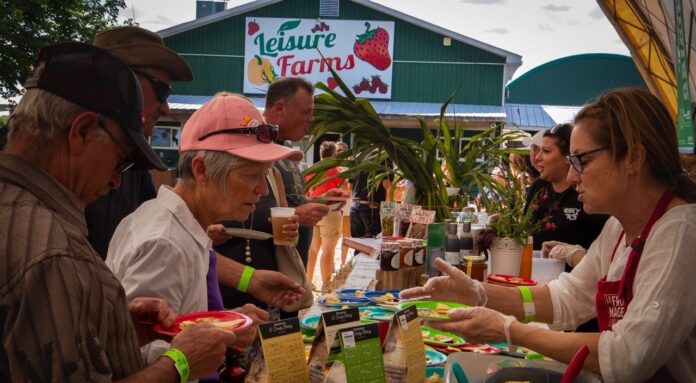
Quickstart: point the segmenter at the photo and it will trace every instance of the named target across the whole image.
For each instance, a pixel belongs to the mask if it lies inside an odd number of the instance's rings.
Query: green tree
[[[95,33],[109,26],[117,24],[118,11],[126,6],[124,0],[0,0],[0,13],[5,21],[0,22],[0,90],[0,96],[7,98],[21,94],[19,86],[26,78],[33,66],[35,57],[41,47],[61,41],[91,41]]]

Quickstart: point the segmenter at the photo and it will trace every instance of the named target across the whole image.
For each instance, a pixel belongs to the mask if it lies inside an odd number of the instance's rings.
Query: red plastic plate
[[[527,278],[515,276],[504,274],[489,274],[487,280],[490,283],[501,284],[511,286],[534,286],[537,284],[534,280]]]
[[[245,320],[235,328],[227,330],[233,331],[237,331],[245,328],[251,325],[253,322],[250,318],[245,315],[236,312],[228,311],[207,311],[205,312],[196,312],[184,314],[176,317],[175,322],[170,328],[165,328],[159,323],[154,326],[155,332],[165,335],[173,337],[181,331],[179,324],[184,321],[195,321],[201,318],[216,318],[222,321],[228,321],[240,319]]]

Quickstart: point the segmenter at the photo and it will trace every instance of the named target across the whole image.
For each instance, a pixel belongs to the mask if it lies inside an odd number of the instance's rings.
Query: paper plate
[[[300,327],[303,329],[312,330],[316,330],[318,324],[320,319],[320,315],[316,314],[312,315],[309,315],[305,316],[301,319],[300,320]]]
[[[399,304],[399,294],[401,290],[377,290],[373,291],[365,291],[365,297],[378,304],[385,304],[383,303],[392,304]],[[390,293],[394,296],[394,300],[390,300],[386,301],[378,300],[382,297],[388,293]]]
[[[465,345],[466,343],[464,339],[452,333],[438,330],[425,326],[421,326],[421,330],[423,338],[424,344],[443,346],[453,346],[453,347]],[[449,338],[449,342],[447,341]]]
[[[489,274],[486,282],[497,284],[509,286],[534,286],[537,284],[534,280],[527,278],[515,276],[504,274]]]
[[[359,308],[361,312],[361,318],[363,313],[367,312],[364,317],[369,319],[381,321],[389,321],[393,318],[394,312],[389,310],[384,309],[378,306],[364,306]]]
[[[302,329],[301,331],[303,342],[304,343],[311,343],[314,341],[315,335],[316,332],[314,330]]]
[[[415,305],[418,311],[419,317],[428,320],[438,321],[449,320],[449,317],[445,314],[439,314],[433,311],[440,305],[448,306],[448,309],[469,307],[467,305],[455,302],[439,301],[410,301],[398,304],[397,307],[401,310]],[[424,311],[429,309],[429,312]]]
[[[196,312],[180,315],[175,318],[175,323],[169,328],[165,328],[159,323],[154,326],[154,331],[160,334],[173,337],[181,331],[180,324],[185,321],[200,321],[206,318],[214,318],[219,322],[223,322],[235,320],[242,320],[242,322],[233,328],[229,328],[226,330],[235,331],[243,329],[251,325],[253,322],[250,318],[245,315],[236,312],[228,311],[208,311],[204,312]]]
[[[342,298],[353,299],[367,299],[366,296],[367,290],[361,289],[355,289],[351,288],[349,289],[340,289],[335,291],[335,294]],[[363,292],[361,297],[359,292]],[[358,294],[356,297],[356,293]]]
[[[441,364],[446,362],[447,358],[448,357],[444,354],[437,351],[428,349],[429,350],[425,350],[426,358],[426,366],[429,367],[433,367]]]
[[[445,382],[445,368],[443,367],[427,367],[425,372],[425,376],[426,380],[432,377],[436,374],[441,378],[440,380],[441,382]]]
[[[464,351],[475,352],[481,354],[490,355],[494,355],[501,354],[502,350],[499,348],[486,344],[474,344],[468,343],[458,348]]]
[[[255,240],[264,240],[273,238],[272,234],[264,232],[254,230],[237,228],[225,228],[225,232],[229,235],[237,238],[241,238]]]
[[[325,204],[329,202],[346,202],[348,199],[348,197],[323,196],[322,196],[318,196],[320,197],[314,197],[309,200],[309,202],[319,203],[323,203]]]

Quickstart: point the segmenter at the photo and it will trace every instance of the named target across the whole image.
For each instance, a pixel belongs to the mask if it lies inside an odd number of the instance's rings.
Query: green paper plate
[[[423,339],[424,343],[432,345],[445,346],[451,346],[455,347],[464,345],[467,342],[462,338],[453,333],[442,331],[425,326],[421,326],[421,332],[423,333],[427,332],[429,335],[427,338],[424,333]],[[435,336],[447,338],[451,338],[452,342],[447,342],[442,339],[434,339]]]

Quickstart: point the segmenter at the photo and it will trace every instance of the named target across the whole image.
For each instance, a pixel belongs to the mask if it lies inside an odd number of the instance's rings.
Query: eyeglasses
[[[263,124],[255,127],[233,128],[222,129],[208,132],[198,137],[198,141],[202,141],[213,135],[229,133],[232,134],[255,135],[258,141],[262,143],[270,143],[275,141],[278,133],[278,125]]]
[[[584,162],[582,161],[582,157],[591,154],[607,149],[605,146],[598,148],[583,152],[567,156],[566,157],[568,162],[578,173],[582,173],[584,170]]]
[[[99,127],[102,128],[111,139],[118,147],[120,152],[122,150],[123,155],[116,165],[115,169],[120,173],[122,173],[129,169],[135,164],[134,160],[130,157],[129,152],[116,138],[106,127],[103,117],[99,116]]]
[[[155,92],[157,98],[160,103],[166,102],[171,93],[171,86],[165,82],[152,76],[146,72],[138,69],[133,69],[133,71],[144,78],[150,82]]]

